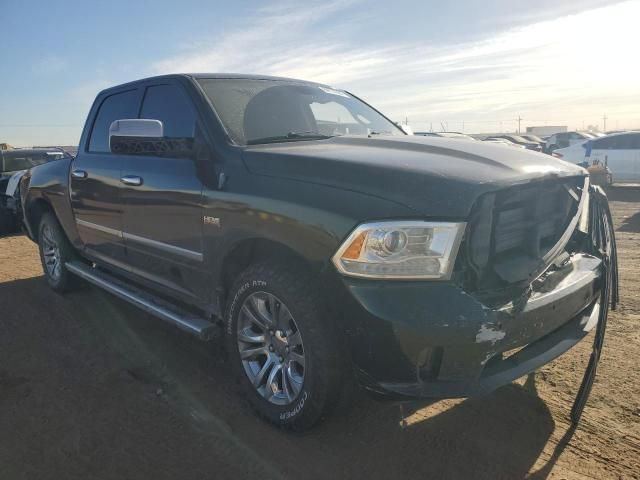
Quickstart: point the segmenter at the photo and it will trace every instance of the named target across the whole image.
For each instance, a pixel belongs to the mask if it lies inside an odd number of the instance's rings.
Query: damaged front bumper
[[[347,310],[349,347],[352,353],[360,383],[372,392],[401,397],[426,397],[439,398],[462,397],[483,394],[537,369],[565,352],[587,335],[597,325],[603,270],[602,260],[594,256],[578,252],[558,267],[550,268],[543,277],[532,285],[532,289],[524,299],[513,301],[499,307],[490,307],[455,284],[418,282],[380,283],[343,279],[343,285],[348,293]]]

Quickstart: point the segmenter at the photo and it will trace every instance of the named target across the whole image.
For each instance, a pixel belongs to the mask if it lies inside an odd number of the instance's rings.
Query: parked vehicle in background
[[[436,137],[449,138],[465,140],[470,140],[477,141],[474,137],[463,133],[457,132],[416,132],[413,134],[420,136],[429,136]]]
[[[585,132],[571,131],[569,132],[563,132],[552,135],[546,140],[545,149],[545,153],[551,153],[558,149],[569,147],[569,146],[582,143],[587,140],[595,138],[592,134]]]
[[[544,150],[545,142],[543,139],[535,135],[529,134],[525,134],[523,135],[519,135],[523,138],[529,141],[534,142],[540,145],[541,149]]]
[[[579,342],[598,324],[605,267],[590,245],[585,228],[600,217],[584,218],[589,186],[585,170],[549,156],[477,142],[406,135],[385,116],[347,92],[317,83],[262,76],[204,74],[162,76],[129,83],[100,92],[89,112],[76,158],[34,167],[22,178],[21,191],[28,237],[38,243],[46,282],[59,293],[71,289],[77,276],[201,338],[208,339],[220,326],[225,333],[229,362],[249,402],[260,415],[278,426],[301,430],[316,423],[355,381],[372,393],[399,398],[439,398],[481,395],[539,368]]]
[[[0,150],[0,234],[12,233],[19,230],[22,218],[19,191],[19,182],[21,178],[28,169],[41,164],[68,156],[63,150],[56,148],[48,148],[46,149],[22,149]]]
[[[507,146],[523,149],[527,149],[524,145],[520,145],[503,138],[486,138],[482,141],[497,144]]]
[[[543,149],[539,143],[528,140],[523,137],[519,135],[509,134],[503,134],[499,135],[492,135],[486,139],[504,139],[516,144],[520,145],[529,150],[541,152]]]
[[[608,168],[612,179],[610,183],[640,183],[640,132],[624,132],[587,140],[569,147],[555,150],[554,155],[566,161],[578,164],[585,162],[589,165],[603,165]]]
[[[608,167],[600,163],[596,163],[589,165],[585,162],[580,165],[585,167],[589,173],[590,179],[590,184],[605,187],[605,188],[613,184],[613,179],[611,171]]]

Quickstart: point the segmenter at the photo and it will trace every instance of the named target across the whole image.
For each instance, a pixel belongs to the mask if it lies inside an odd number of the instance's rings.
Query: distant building
[[[532,127],[526,127],[526,133],[534,135],[541,135],[545,136],[568,131],[568,126],[534,126]]]
[[[13,147],[7,143],[0,143],[0,150],[10,150],[14,148],[15,147]]]

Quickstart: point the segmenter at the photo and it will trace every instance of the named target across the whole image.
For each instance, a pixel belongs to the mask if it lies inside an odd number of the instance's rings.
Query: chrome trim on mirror
[[[127,136],[140,137],[163,138],[163,125],[160,120],[148,119],[120,119],[112,122],[109,128],[109,137],[114,136]]]

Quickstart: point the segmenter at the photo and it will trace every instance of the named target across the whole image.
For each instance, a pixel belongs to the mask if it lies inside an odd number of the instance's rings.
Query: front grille
[[[557,244],[577,214],[580,199],[584,185],[584,178],[579,177],[554,181],[537,182],[501,190],[484,196],[478,201],[471,216],[467,248],[468,259],[479,288],[485,286],[507,285],[528,280],[544,266],[549,253]]]

